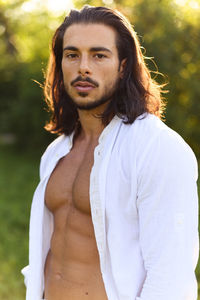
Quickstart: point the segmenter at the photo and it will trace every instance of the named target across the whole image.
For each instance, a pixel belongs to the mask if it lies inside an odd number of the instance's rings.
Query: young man
[[[55,33],[45,88],[46,97],[53,114],[51,121],[46,128],[52,132],[61,134],[47,149],[41,160],[40,173],[41,180],[35,192],[31,209],[30,228],[29,265],[23,271],[27,288],[26,300],[39,300],[43,298],[50,300],[197,300],[197,284],[195,276],[195,269],[198,258],[198,228],[197,165],[195,157],[190,148],[179,135],[164,124],[159,117],[162,110],[161,89],[151,78],[144,61],[136,35],[127,20],[120,13],[104,7],[92,7],[86,6],[80,11],[72,10]]]

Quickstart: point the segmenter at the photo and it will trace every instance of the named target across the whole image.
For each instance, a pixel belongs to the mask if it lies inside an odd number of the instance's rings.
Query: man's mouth
[[[77,91],[82,92],[87,92],[95,88],[95,84],[94,86],[93,84],[86,81],[79,81],[75,83],[74,86],[75,87]]]

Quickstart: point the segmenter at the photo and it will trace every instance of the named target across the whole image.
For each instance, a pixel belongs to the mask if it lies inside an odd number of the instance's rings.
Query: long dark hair
[[[65,19],[56,31],[53,37],[52,44],[52,49],[49,61],[44,88],[45,99],[52,114],[51,119],[45,127],[45,129],[53,133],[63,133],[67,135],[71,134],[78,124],[78,114],[76,106],[66,92],[64,87],[62,70],[61,66],[63,51],[63,37],[66,30],[70,25],[81,23],[85,24],[92,23],[104,24],[113,28],[117,34],[116,46],[120,63],[125,58],[127,59],[122,79],[120,81],[117,89],[102,115],[100,116],[104,125],[108,124],[111,115],[117,115],[124,120],[124,123],[129,124],[133,123],[137,117],[146,112],[154,114],[161,118],[164,107],[163,101],[161,96],[162,86],[158,85],[151,77],[150,72],[145,63],[144,59],[136,33],[127,19],[120,12],[104,7],[94,7],[86,5],[80,10],[71,10],[70,14]]]

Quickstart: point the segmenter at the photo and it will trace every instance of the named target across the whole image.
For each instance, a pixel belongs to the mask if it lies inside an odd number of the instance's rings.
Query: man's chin
[[[76,103],[76,105],[77,109],[82,110],[91,110],[101,106],[103,104],[91,103]]]
[[[88,93],[86,92],[79,92],[79,94],[78,92],[79,96],[83,97],[87,97],[88,95]]]
[[[79,102],[73,101],[77,108],[77,109],[82,110],[91,110],[99,107],[104,104],[108,102],[110,100],[107,98],[100,98],[102,99],[95,100],[91,101],[93,100],[89,100],[86,102],[82,102],[84,101]]]

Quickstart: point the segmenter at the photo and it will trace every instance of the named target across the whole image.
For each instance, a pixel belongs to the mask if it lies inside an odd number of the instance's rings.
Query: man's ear
[[[125,58],[121,61],[119,70],[120,76],[121,80],[122,79],[124,74],[124,69],[126,65],[127,58]]]

